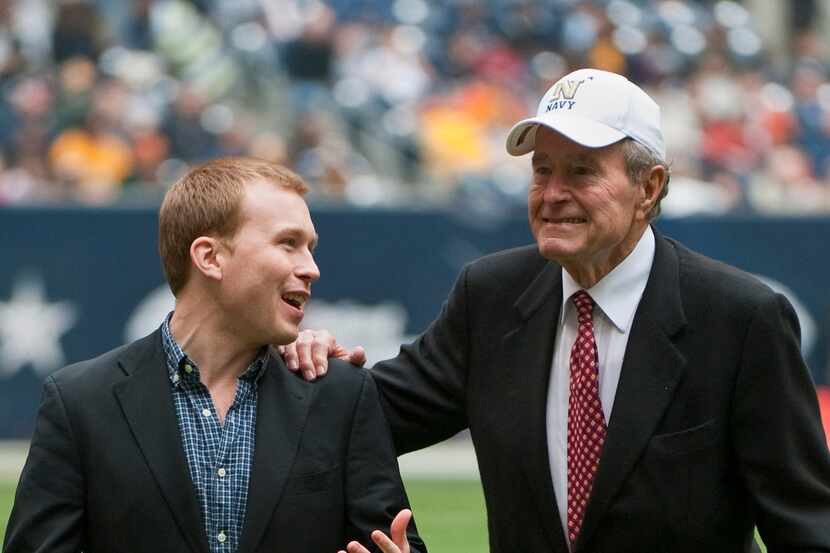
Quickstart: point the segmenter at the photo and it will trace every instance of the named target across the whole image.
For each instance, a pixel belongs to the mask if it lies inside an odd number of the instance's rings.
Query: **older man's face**
[[[531,228],[542,256],[560,263],[573,275],[586,271],[601,278],[629,254],[649,222],[642,205],[644,194],[642,186],[632,184],[627,176],[622,150],[619,144],[596,149],[584,147],[547,128],[541,127],[537,130],[535,150],[533,156],[533,177],[529,192],[529,219]]]

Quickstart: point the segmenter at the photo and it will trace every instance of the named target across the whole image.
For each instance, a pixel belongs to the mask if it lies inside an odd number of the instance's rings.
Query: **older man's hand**
[[[343,360],[358,366],[363,366],[367,360],[364,349],[358,346],[351,350],[346,349],[337,343],[335,337],[326,330],[302,330],[295,342],[278,348],[288,368],[293,371],[301,371],[305,380],[312,381],[326,373],[328,366],[328,358],[335,358]]]

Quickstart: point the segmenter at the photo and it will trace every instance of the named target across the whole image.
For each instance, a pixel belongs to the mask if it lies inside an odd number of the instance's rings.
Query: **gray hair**
[[[624,157],[626,172],[632,183],[639,184],[646,180],[652,168],[658,165],[663,166],[666,171],[666,175],[662,190],[654,205],[648,214],[649,220],[655,219],[660,213],[662,200],[668,193],[671,174],[669,164],[657,154],[644,145],[630,138],[625,138],[620,143]]]

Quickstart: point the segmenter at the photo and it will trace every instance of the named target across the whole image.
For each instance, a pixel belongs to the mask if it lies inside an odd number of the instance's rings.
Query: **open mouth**
[[[282,296],[282,300],[286,303],[298,310],[302,311],[305,304],[307,300],[307,296],[297,293],[289,293]]]

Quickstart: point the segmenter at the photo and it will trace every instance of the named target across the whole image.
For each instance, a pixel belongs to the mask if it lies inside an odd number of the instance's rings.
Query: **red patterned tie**
[[[581,529],[586,506],[592,487],[607,430],[599,394],[598,359],[592,316],[594,302],[588,293],[582,290],[571,297],[577,309],[579,326],[576,339],[571,350],[570,361],[570,391],[568,409],[567,438],[567,459],[568,489],[567,517],[568,537],[571,543],[575,543]]]

